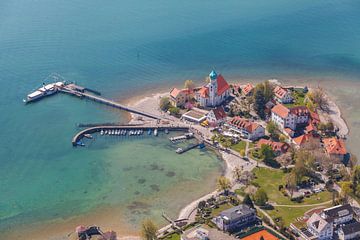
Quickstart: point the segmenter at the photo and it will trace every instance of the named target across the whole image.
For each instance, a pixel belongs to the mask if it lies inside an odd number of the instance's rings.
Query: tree
[[[265,240],[263,236],[262,237],[261,235],[260,240]]]
[[[160,105],[159,105],[161,110],[166,112],[169,108],[170,108],[171,104],[168,97],[162,97],[160,100]]]
[[[267,203],[268,199],[267,193],[261,188],[259,189],[258,189],[254,196],[254,201],[256,205],[263,206]]]
[[[157,228],[155,224],[149,219],[146,220],[142,222],[141,236],[143,240],[156,240],[157,238]]]
[[[291,172],[291,173],[287,175],[287,189],[288,189],[290,193],[290,196],[292,199],[294,191],[296,190],[297,182],[297,177],[295,173],[296,172]]]
[[[306,150],[302,149],[296,152],[294,157],[295,159],[295,165],[293,169],[296,179],[297,184],[299,184],[304,176],[309,175],[312,170],[314,167],[315,158],[312,154],[312,153]]]
[[[229,179],[223,176],[222,176],[217,179],[217,184],[218,190],[220,190],[224,192],[226,195],[227,191],[231,188],[231,183]]]
[[[176,107],[171,107],[167,110],[169,111],[171,115],[176,116],[178,116],[180,112],[180,109]]]
[[[279,141],[283,143],[285,143],[287,139],[287,137],[283,134],[282,133],[279,137]]]
[[[244,198],[243,203],[244,204],[252,208],[254,208],[254,205],[252,200],[251,199],[249,194],[246,194]]]
[[[189,90],[193,90],[195,87],[195,85],[192,80],[186,80],[184,84],[184,87]]]
[[[263,91],[259,90],[256,90],[254,96],[254,111],[258,114],[261,119],[264,119],[265,117],[265,110],[264,112],[266,102],[265,97]]]
[[[222,144],[225,148],[229,148],[232,144],[231,140],[228,138],[224,138],[222,142]]]
[[[352,172],[352,180],[353,192],[355,193],[357,189],[357,188],[360,184],[360,167],[359,165],[355,167]]]
[[[262,144],[259,152],[261,156],[263,159],[264,163],[268,165],[272,165],[274,161],[275,155],[275,154],[273,150],[270,146],[266,144]]]
[[[276,124],[272,121],[271,121],[267,124],[266,129],[271,136],[275,134],[276,134],[276,133],[278,129]]]
[[[340,186],[341,188],[341,196],[346,204],[348,201],[348,197],[349,195],[352,191],[352,183],[349,181],[345,181],[347,182],[342,182]]]
[[[245,151],[246,150],[242,149],[240,151],[240,156],[243,157],[245,156]]]
[[[236,181],[240,181],[242,173],[242,169],[238,167],[235,167],[233,170],[233,177],[234,177]]]
[[[274,93],[273,94],[274,87],[269,81],[265,81],[263,84],[264,88],[263,88],[265,100],[266,102],[270,101],[273,97]]]
[[[326,96],[325,92],[321,87],[314,89],[310,92],[308,94],[311,101],[322,110],[326,112],[330,111],[329,110],[330,105],[327,97]]]

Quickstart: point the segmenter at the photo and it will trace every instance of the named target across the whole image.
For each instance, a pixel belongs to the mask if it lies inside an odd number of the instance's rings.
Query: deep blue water
[[[162,86],[170,86],[186,79],[202,80],[211,69],[215,68],[227,78],[283,78],[287,76],[304,77],[330,77],[358,81],[360,77],[360,2],[355,0],[312,0],[292,1],[284,0],[264,1],[260,0],[244,1],[235,0],[223,1],[165,1],[125,0],[121,1],[79,0],[68,1],[54,0],[1,0],[0,5],[0,166],[0,225],[9,218],[24,215],[36,220],[40,211],[47,220],[55,216],[46,214],[49,208],[60,205],[64,212],[70,212],[74,210],[65,206],[87,203],[66,195],[67,191],[85,187],[89,182],[88,178],[100,188],[108,182],[101,174],[103,153],[74,151],[68,142],[76,131],[75,124],[81,122],[122,121],[125,115],[108,108],[66,96],[55,96],[30,106],[24,106],[21,101],[24,96],[42,83],[42,79],[54,71],[67,79],[100,91],[111,98],[124,99],[134,93]],[[99,165],[84,164],[84,159],[99,161]],[[62,186],[48,192],[43,190],[58,184]],[[65,178],[75,178],[68,182],[61,182]],[[52,206],[53,199],[61,200]]]

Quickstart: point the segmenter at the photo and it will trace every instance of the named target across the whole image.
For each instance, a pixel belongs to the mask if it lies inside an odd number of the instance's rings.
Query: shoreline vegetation
[[[338,128],[338,134],[346,138],[350,132],[349,126],[344,118],[340,107],[336,103],[334,99],[330,96],[328,91],[325,90],[325,96],[328,102],[328,108],[327,112],[321,111],[319,114],[321,118],[329,120]],[[233,151],[230,153],[223,151],[218,151],[224,163],[224,176],[230,180],[233,185],[237,181],[234,177],[233,173],[236,168],[240,166],[246,171],[252,171],[259,163],[249,161],[250,163],[242,159],[240,155]],[[159,91],[150,95],[145,93],[140,99],[139,97],[132,100],[128,101],[128,105],[137,108],[141,110],[145,110],[153,114],[156,114],[164,116],[164,112],[159,109],[160,99],[169,95],[169,92]],[[209,193],[194,200],[182,208],[178,215],[178,219],[195,219],[195,214],[197,207],[200,202],[205,200],[220,193],[219,189]],[[131,117],[129,123],[133,123],[146,122],[143,118],[138,118],[136,114],[130,113]],[[293,86],[295,88],[302,88],[307,85],[302,86],[288,85],[281,85],[285,87]],[[172,226],[168,225],[163,227],[158,231],[163,231],[170,228]],[[314,88],[309,87],[309,91]],[[232,186],[234,190],[237,186]],[[305,205],[303,207],[311,207],[306,205]],[[323,203],[319,203],[319,205],[323,205]],[[302,207],[301,204],[297,207]],[[261,213],[265,214],[267,213],[263,212]]]
[[[165,113],[159,109],[159,103],[161,98],[168,95],[170,91],[165,91],[165,89],[158,88],[154,94],[149,91],[121,101],[128,105],[150,113],[165,116]],[[259,164],[255,161],[246,161],[242,159],[240,155],[233,150],[229,150],[231,152],[219,151],[222,161],[225,161],[223,175],[234,183],[235,181],[233,174],[234,169],[242,165],[243,170],[251,171]],[[84,220],[84,217],[74,217],[69,220],[60,228],[54,226],[54,225],[58,226],[58,222],[54,223],[49,222],[49,226],[45,227],[34,223],[34,228],[41,231],[34,231],[34,229],[27,229],[23,230],[29,237],[33,236],[37,239],[48,239],[49,233],[54,236],[59,236],[59,233],[63,234],[68,231],[70,226],[75,227],[76,219]],[[90,224],[91,221],[95,222],[95,220],[104,220],[105,223],[113,223],[107,226],[103,226],[107,229],[112,228],[115,230],[119,230],[117,239],[124,240],[136,240],[140,239],[136,232],[132,230],[126,229],[127,224],[124,222],[123,227],[120,229],[114,225],[119,225],[119,219],[110,220],[105,216],[101,217],[102,213],[109,211],[104,211],[101,213],[91,214],[90,221],[86,221]],[[329,116],[334,123],[338,128],[340,133],[344,136],[348,136],[350,132],[349,126],[343,117],[343,114],[340,107],[338,106],[333,98],[329,96],[328,91],[326,91],[326,96],[329,101],[330,112]],[[204,200],[219,193],[221,191],[215,190],[211,192],[193,200],[178,212],[178,219],[187,218],[195,218],[196,209],[199,203]],[[129,113],[128,117],[129,123],[145,123],[152,120]],[[161,227],[161,231],[170,227],[169,225]],[[166,116],[174,119],[176,121],[180,121],[176,118],[171,116]],[[15,236],[18,234],[10,234],[10,236]],[[252,81],[255,83],[261,81]]]

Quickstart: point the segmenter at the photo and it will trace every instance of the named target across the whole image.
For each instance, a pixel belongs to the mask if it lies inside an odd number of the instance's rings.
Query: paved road
[[[268,203],[275,207],[284,207],[295,208],[310,207],[315,206],[313,207],[320,206],[327,204],[332,203],[332,200],[330,200],[328,201],[320,203],[312,204],[294,205],[296,204],[292,205],[286,205],[278,204],[274,202],[270,202]]]

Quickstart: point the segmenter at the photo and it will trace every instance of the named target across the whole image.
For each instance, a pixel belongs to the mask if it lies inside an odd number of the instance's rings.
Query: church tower
[[[209,101],[211,106],[215,106],[216,105],[217,91],[217,72],[216,74],[215,70],[212,70],[210,74],[209,73],[210,82],[208,86],[209,90]]]

